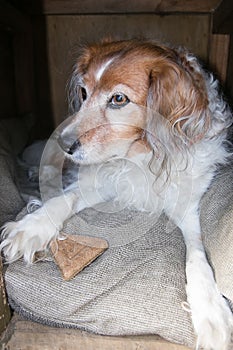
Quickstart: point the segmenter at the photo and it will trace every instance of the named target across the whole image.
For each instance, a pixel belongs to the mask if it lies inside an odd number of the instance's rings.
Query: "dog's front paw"
[[[192,319],[194,328],[197,335],[197,349],[214,350],[227,350],[229,345],[233,328],[233,316],[231,311],[228,305],[226,300],[216,291],[213,293],[209,293],[209,299],[199,300],[198,307],[193,306],[191,309]]]
[[[22,257],[28,263],[32,263],[34,259],[34,255],[36,252],[44,250],[52,238],[58,234],[58,227],[52,222],[48,216],[39,209],[35,212],[27,215],[21,220],[16,222],[10,222],[6,223],[3,227],[2,236],[3,239],[0,245],[0,248],[3,252],[6,262],[10,263]]]

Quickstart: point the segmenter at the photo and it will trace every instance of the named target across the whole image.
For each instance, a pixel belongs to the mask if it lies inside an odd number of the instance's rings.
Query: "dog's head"
[[[208,123],[208,98],[203,74],[196,60],[183,51],[179,51],[150,42],[132,40],[134,41],[104,42],[98,45],[93,45],[83,49],[75,68],[70,85],[70,102],[74,115],[70,124],[66,127],[61,136],[64,147],[74,161],[84,164],[100,162],[117,157],[125,157],[138,152],[147,152],[155,147],[156,139],[160,137],[161,121],[169,131],[190,139],[200,137]]]

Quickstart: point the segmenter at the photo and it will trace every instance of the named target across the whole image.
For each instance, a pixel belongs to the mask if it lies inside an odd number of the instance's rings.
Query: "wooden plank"
[[[2,264],[2,260],[0,256],[0,335],[2,332],[6,327],[10,320],[11,315],[10,313],[10,309],[7,300],[5,288],[2,271],[3,267]]]
[[[171,343],[155,335],[141,336],[128,336],[124,337],[108,336],[102,336],[89,333],[80,330],[50,327],[39,324],[21,319],[19,316],[14,316],[11,322],[9,329],[5,334],[0,344],[3,349],[12,350],[55,350],[59,349],[66,350],[135,350],[141,349],[150,350],[188,350],[187,346]]]
[[[33,0],[35,1],[27,0],[20,0],[22,1],[15,0],[14,2],[17,6],[21,6],[23,10],[32,14],[91,14],[104,13],[102,14],[111,13],[163,13],[163,14],[176,12],[187,13],[209,13],[215,10],[221,2],[221,0],[181,0],[177,1],[171,0],[130,0],[126,1],[104,0],[65,0]]]
[[[16,97],[17,111],[19,115],[26,113],[35,111],[34,81],[33,52],[33,46],[32,29],[31,24],[28,20],[27,25],[27,30],[23,31],[16,31],[14,34],[13,46],[14,62],[15,84]]]
[[[23,14],[8,3],[4,1],[0,1],[0,21],[2,32],[5,32],[11,40],[11,45],[9,55],[11,55],[11,69],[14,74],[14,78],[11,82],[14,90],[14,98],[9,104],[16,105],[14,116],[33,111],[34,109],[34,96],[33,63],[33,45],[31,23],[29,17]],[[2,67],[3,71],[5,67]],[[8,64],[6,64],[7,69]]]
[[[50,76],[48,60],[47,31],[46,16],[34,16],[32,23],[33,30],[34,48],[34,69],[36,88],[36,123],[33,129],[33,135],[35,139],[39,139],[48,138],[54,129],[54,125],[52,115],[52,103],[50,81]],[[63,42],[59,47],[59,54],[62,49]],[[64,84],[61,88],[65,90]]]
[[[0,119],[10,118],[15,117],[17,113],[15,88],[14,83],[15,83],[14,76],[14,59],[12,50],[13,32],[4,27],[0,32],[0,81],[1,81],[0,88],[0,99],[1,103],[0,114]]]
[[[223,0],[216,9],[213,14],[213,33],[227,34],[233,32],[233,1],[231,0]]]
[[[28,17],[19,11],[13,6],[11,5],[7,2],[3,0],[1,0],[0,5],[0,24],[10,29],[16,30],[25,31],[27,30],[28,22],[29,22]]]
[[[233,75],[233,36],[231,36],[230,39],[229,57],[228,62],[228,67],[227,72],[226,83],[224,87],[225,88],[225,92],[229,101],[232,107],[233,105],[233,83],[232,79]]]
[[[225,84],[227,73],[228,63],[229,51],[230,39],[230,35],[222,34],[214,34],[210,36],[210,44],[209,65],[211,69],[211,70],[215,72],[218,78],[223,85]]]

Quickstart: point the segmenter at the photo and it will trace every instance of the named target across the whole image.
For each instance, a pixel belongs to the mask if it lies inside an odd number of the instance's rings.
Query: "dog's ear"
[[[87,70],[91,59],[91,57],[95,57],[96,52],[95,51],[95,47],[93,44],[93,47],[88,47],[84,46],[79,48],[79,56],[77,61],[73,69],[73,72],[70,80],[68,86],[67,84],[68,96],[69,111],[73,114],[79,111],[80,108],[83,100],[83,87],[84,83],[83,81],[83,77]]]
[[[150,72],[149,83],[149,89],[147,106],[153,111],[164,117],[166,122],[175,132],[188,138],[195,143],[195,139],[203,137],[205,132],[209,126],[210,118],[209,120],[208,101],[206,87],[202,72],[197,61],[193,58],[189,60],[184,55],[176,53],[172,59],[165,57],[159,61],[155,62]],[[153,131],[153,120],[150,120],[150,127]]]
[[[80,92],[81,88],[81,84],[82,76],[77,68],[78,67],[75,67],[72,74],[70,81],[67,87],[68,87],[68,100],[69,112],[72,114],[78,112],[81,106]]]

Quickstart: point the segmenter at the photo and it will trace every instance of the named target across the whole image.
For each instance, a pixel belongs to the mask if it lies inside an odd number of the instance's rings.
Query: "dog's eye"
[[[87,97],[87,93],[85,88],[83,87],[81,87],[80,92],[81,97],[82,101],[85,101]]]
[[[116,108],[122,107],[129,103],[130,102],[128,98],[125,94],[121,93],[117,93],[115,94],[110,98],[109,103],[111,107]]]

